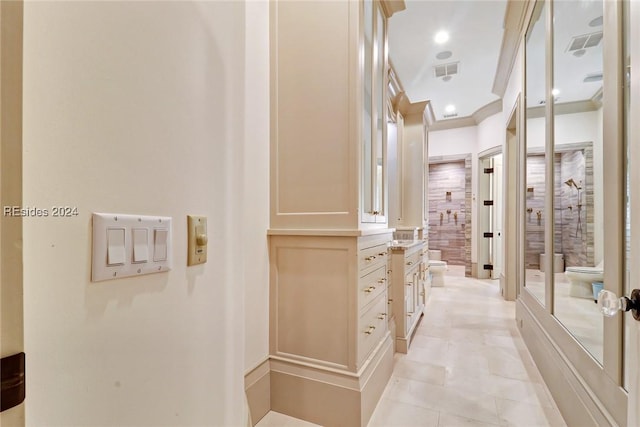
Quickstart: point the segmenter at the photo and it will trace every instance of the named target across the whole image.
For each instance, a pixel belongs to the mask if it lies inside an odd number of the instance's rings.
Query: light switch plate
[[[91,280],[94,282],[168,271],[171,269],[171,217],[100,213],[94,213],[92,217],[93,229],[92,274]],[[111,241],[113,247],[109,248],[109,233],[119,229],[124,229],[124,248],[122,246],[119,234],[113,235],[119,238]],[[111,262],[115,265],[109,265],[109,256],[116,257],[117,263]],[[159,246],[156,240],[159,231],[163,238]],[[156,251],[162,251],[161,261],[155,261],[158,257]],[[118,262],[122,260],[124,254],[123,262]]]
[[[207,228],[207,218],[203,216],[199,216],[187,215],[188,235],[188,250],[187,265],[189,266],[206,263],[207,259],[207,245],[208,241]]]

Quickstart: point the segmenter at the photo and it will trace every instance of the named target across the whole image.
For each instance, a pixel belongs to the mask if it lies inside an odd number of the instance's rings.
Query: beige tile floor
[[[513,302],[504,302],[500,296],[497,281],[464,278],[459,270],[452,266],[445,280],[445,287],[432,289],[425,313],[408,354],[396,354],[393,374],[371,419],[368,427],[387,426],[431,426],[435,427],[482,426],[566,426],[529,354],[515,325],[515,306]],[[302,427],[315,425],[271,412],[258,423],[258,427]]]

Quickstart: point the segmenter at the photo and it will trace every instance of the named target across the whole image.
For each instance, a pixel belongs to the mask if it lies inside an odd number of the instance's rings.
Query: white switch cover
[[[107,228],[107,266],[124,265],[126,259],[125,254],[125,228]]]
[[[94,213],[92,217],[93,229],[92,278],[94,282],[167,271],[171,269],[171,217],[116,214]]]
[[[149,258],[149,245],[148,228],[135,228],[132,230],[133,244],[133,263],[143,263],[148,262]]]
[[[154,231],[154,261],[163,261],[167,259],[167,246],[168,230],[161,228],[156,228]]]

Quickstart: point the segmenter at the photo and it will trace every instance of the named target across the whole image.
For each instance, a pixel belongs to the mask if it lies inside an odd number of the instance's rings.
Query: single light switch
[[[148,229],[144,228],[133,228],[133,263],[144,263],[148,262],[149,258],[148,233]]]
[[[205,263],[207,260],[207,246],[208,242],[207,229],[207,218],[203,216],[196,216],[188,215],[188,219],[187,223],[188,227],[188,251],[187,264],[188,266]]]
[[[124,265],[125,261],[125,228],[107,228],[107,266]]]
[[[163,261],[167,259],[167,245],[168,229],[154,229],[154,261]]]

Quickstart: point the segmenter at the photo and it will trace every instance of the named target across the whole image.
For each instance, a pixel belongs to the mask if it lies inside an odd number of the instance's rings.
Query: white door
[[[3,211],[0,217],[0,338],[0,356],[3,360],[3,377],[2,406],[4,410],[0,414],[0,426],[24,426],[24,403],[12,406],[21,401],[24,390],[24,377],[20,376],[24,346],[23,331],[22,268],[22,218],[11,216],[10,206],[20,206],[22,199],[22,62],[22,1],[0,1],[0,56],[0,113],[2,125],[0,130],[0,205]],[[6,364],[9,360],[15,369],[8,369]]]

